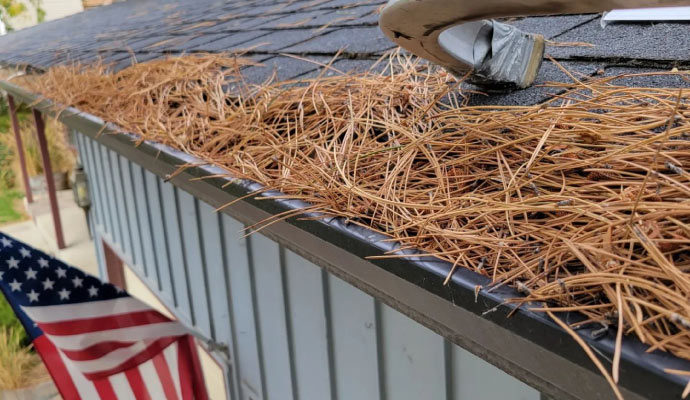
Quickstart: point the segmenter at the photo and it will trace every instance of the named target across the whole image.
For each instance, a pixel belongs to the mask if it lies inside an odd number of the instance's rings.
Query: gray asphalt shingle
[[[558,37],[557,41],[568,42],[583,42],[590,43],[594,47],[555,47],[548,50],[549,55],[563,59],[593,59],[598,58],[613,59],[620,58],[646,60],[670,60],[688,62],[690,53],[690,26],[686,23],[628,23],[610,24],[604,28],[599,24],[601,19],[597,18]]]
[[[284,49],[284,51],[294,53],[335,53],[342,49],[348,53],[380,54],[396,46],[391,41],[385,38],[378,27],[353,27],[351,28],[344,28],[319,36],[307,41]]]
[[[377,25],[378,11],[386,0],[303,0],[279,2],[272,0],[244,0],[228,2],[213,0],[140,0],[115,3],[109,6],[92,9],[63,19],[47,22],[0,38],[0,65],[22,65],[43,68],[59,63],[105,61],[114,63],[114,69],[121,69],[131,64],[133,57],[141,61],[187,52],[223,52],[242,51],[257,61],[265,60],[266,66],[245,68],[249,80],[255,83],[263,81],[275,71],[278,79],[316,76],[321,68],[315,64],[280,55],[284,53],[315,58],[318,62],[328,63],[339,50],[344,50],[343,58],[335,61],[333,67],[344,72],[365,70],[382,54],[396,46],[382,34]],[[557,42],[590,42],[594,47],[573,46],[561,47],[547,45],[547,52],[573,73],[588,77],[603,68],[607,75],[611,74],[690,65],[690,25],[683,23],[656,23],[614,24],[602,29],[598,14],[531,17],[508,21],[521,29],[541,34]],[[553,95],[555,90],[538,85],[548,81],[568,81],[568,77],[551,62],[545,61],[535,86],[525,90],[487,96],[471,95],[471,104],[532,104],[541,102]],[[653,86],[670,85],[678,87],[686,83],[659,77],[625,78],[619,81]]]

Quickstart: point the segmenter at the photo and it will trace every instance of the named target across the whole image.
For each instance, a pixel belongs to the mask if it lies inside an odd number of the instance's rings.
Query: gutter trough
[[[545,314],[529,311],[527,306],[504,305],[507,299],[521,297],[513,288],[500,287],[488,292],[489,278],[460,267],[446,286],[442,283],[453,265],[422,253],[408,252],[408,258],[366,259],[394,251],[399,245],[385,240],[390,238],[372,230],[348,223],[343,219],[307,214],[271,224],[260,231],[266,236],[406,315],[449,340],[540,391],[545,399],[613,399],[613,393],[607,382],[577,343]],[[227,171],[167,146],[146,140],[137,145],[138,138],[99,118],[72,108],[62,109],[37,95],[7,81],[0,81],[0,87],[19,101],[46,114],[54,116],[69,127],[91,138],[214,207],[219,207],[242,197],[246,197],[221,211],[248,225],[253,225],[277,214],[307,206],[304,202],[274,198],[282,194],[273,191],[250,195],[264,188],[256,182],[217,177]],[[619,385],[625,399],[679,399],[688,379],[665,373],[664,369],[690,370],[690,362],[660,351],[646,353],[647,347],[635,338],[623,337]],[[602,327],[596,325],[577,330],[581,337],[603,358],[611,360],[615,347],[615,333],[612,328],[597,340],[594,333]],[[569,324],[583,319],[579,313],[562,313],[558,316]],[[186,164],[194,165],[169,178],[180,166]],[[604,365],[610,369],[610,361],[604,360]]]

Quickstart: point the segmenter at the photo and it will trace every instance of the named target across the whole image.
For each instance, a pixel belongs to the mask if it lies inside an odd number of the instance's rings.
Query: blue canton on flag
[[[183,325],[165,316],[112,284],[104,282],[5,235],[0,232],[0,289],[24,326],[64,399],[165,399],[172,400],[203,399],[207,397],[196,354],[193,340]]]

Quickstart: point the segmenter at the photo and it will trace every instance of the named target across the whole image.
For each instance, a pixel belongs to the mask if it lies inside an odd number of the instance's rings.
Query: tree
[[[19,0],[0,0],[0,21],[2,21],[8,30],[13,30],[9,20],[10,19],[23,13],[28,11],[25,3]],[[46,12],[40,7],[41,0],[28,0],[36,7],[38,22],[42,22]]]

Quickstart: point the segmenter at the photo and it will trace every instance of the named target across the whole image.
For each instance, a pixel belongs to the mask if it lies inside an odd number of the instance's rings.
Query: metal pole
[[[28,203],[33,203],[33,197],[29,181],[28,171],[27,171],[25,154],[18,121],[16,113],[16,108],[14,99],[11,95],[7,95],[8,101],[10,117],[15,137],[16,149],[19,159],[20,166],[25,194]]]
[[[53,172],[48,150],[47,142],[45,134],[45,125],[40,110],[32,109],[35,121],[38,141],[41,154],[49,199],[55,230],[58,249],[62,249],[66,247],[65,245],[61,221],[59,211]]]

